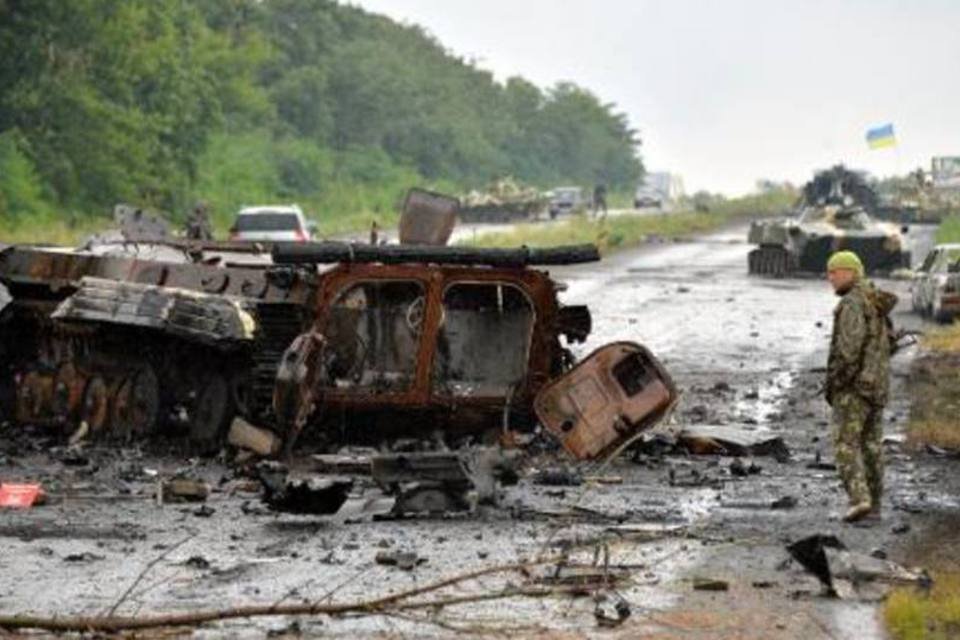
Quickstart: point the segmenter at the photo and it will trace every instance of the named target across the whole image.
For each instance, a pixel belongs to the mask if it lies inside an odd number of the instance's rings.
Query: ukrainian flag
[[[890,123],[885,125],[868,129],[866,135],[866,141],[871,149],[876,149],[895,146],[896,142],[893,125]]]

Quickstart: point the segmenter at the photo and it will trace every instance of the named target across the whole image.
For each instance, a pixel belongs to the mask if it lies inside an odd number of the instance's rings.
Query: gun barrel
[[[429,263],[455,265],[478,265],[502,267],[549,266],[587,263],[600,261],[599,249],[593,244],[574,245],[543,248],[518,247],[514,248],[485,248],[403,245],[377,245],[337,242],[275,244],[271,253],[276,264],[317,264],[342,262],[355,263],[375,263],[392,264]]]

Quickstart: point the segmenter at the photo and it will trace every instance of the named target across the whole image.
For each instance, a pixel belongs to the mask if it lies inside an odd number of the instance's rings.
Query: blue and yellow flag
[[[876,149],[895,146],[896,140],[892,122],[885,125],[868,129],[866,135],[866,141],[871,149]]]

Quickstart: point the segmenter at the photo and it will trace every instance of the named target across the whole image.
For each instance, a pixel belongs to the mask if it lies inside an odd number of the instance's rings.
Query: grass
[[[960,450],[960,422],[956,419],[960,412],[960,342],[960,323],[932,330],[923,336],[921,343],[925,351],[913,361],[910,382],[910,391],[912,399],[909,424],[907,430],[908,443],[916,448],[932,445],[952,450]]]
[[[709,212],[682,211],[655,215],[626,215],[612,216],[599,220],[594,220],[582,215],[556,225],[523,224],[508,232],[485,234],[469,240],[465,244],[484,247],[511,246],[543,246],[586,243],[595,243],[603,251],[610,251],[639,245],[652,237],[677,237],[714,230],[736,219],[777,214],[789,206],[792,195],[774,193],[739,198],[715,204]]]
[[[91,235],[110,227],[110,222],[108,218],[87,217],[79,218],[70,218],[56,217],[52,214],[32,217],[28,219],[16,220],[0,219],[0,243],[12,244],[19,243],[36,243],[69,246],[76,246]]]
[[[933,572],[934,585],[928,594],[913,588],[900,588],[893,591],[886,600],[883,609],[884,620],[891,635],[895,640],[936,640],[960,637],[960,570]]]
[[[960,242],[960,216],[956,215],[952,215],[944,219],[938,228],[936,235],[936,239],[937,243],[943,243]]]
[[[954,324],[929,331],[922,337],[922,345],[929,350],[940,353],[960,353],[960,323],[954,323]]]
[[[603,220],[593,220],[584,215],[577,216],[567,221],[552,225],[538,224],[523,224],[508,232],[483,234],[465,243],[473,246],[490,247],[517,246],[548,246],[587,243],[596,243],[602,252],[638,245],[652,236],[665,236],[674,237],[713,229],[726,222],[727,218],[705,213],[686,212],[670,214],[637,216],[629,215],[610,217]]]

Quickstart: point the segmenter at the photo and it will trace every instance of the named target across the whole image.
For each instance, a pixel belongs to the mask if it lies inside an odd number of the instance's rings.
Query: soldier
[[[593,214],[596,218],[602,208],[604,219],[607,214],[607,203],[606,201],[607,189],[605,184],[600,183],[595,185],[593,193]]]
[[[879,516],[883,484],[882,439],[882,412],[888,396],[890,347],[886,316],[896,302],[896,297],[889,293],[880,291],[864,278],[864,269],[859,257],[851,251],[840,251],[832,255],[827,263],[828,280],[841,300],[835,309],[833,333],[827,367],[826,400],[833,410],[832,427],[837,468],[851,505],[843,518],[852,523],[874,513]]]
[[[209,218],[207,204],[201,201],[196,203],[187,220],[186,236],[188,239],[195,240],[209,241],[213,239],[212,229]]]

